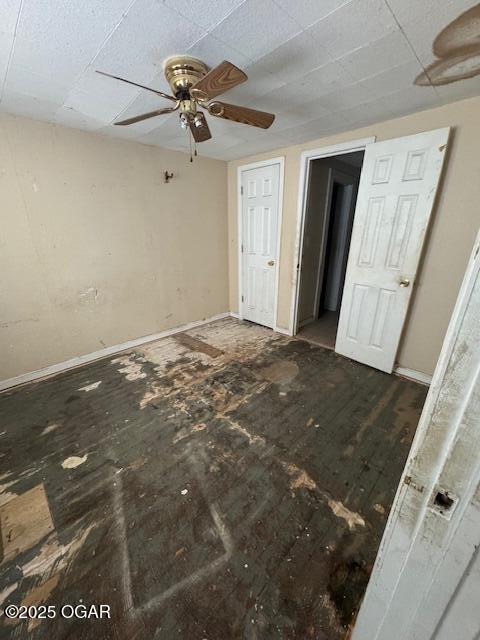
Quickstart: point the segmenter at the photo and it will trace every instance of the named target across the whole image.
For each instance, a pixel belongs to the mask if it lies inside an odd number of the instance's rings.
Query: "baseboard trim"
[[[73,358],[50,366],[0,381],[0,392],[9,389],[13,387],[56,375],[57,374],[80,366],[133,348],[137,346],[163,338],[207,324],[211,322],[229,317],[233,315],[229,312],[225,312],[202,320],[196,321],[169,329],[164,331],[134,339],[121,344],[113,345],[91,353]]]
[[[403,367],[394,367],[394,373],[421,383],[429,386],[432,380],[432,376],[426,374],[415,370]]]
[[[27,383],[53,376],[57,374],[124,351],[129,350],[138,346],[204,325],[214,321],[230,317],[239,319],[239,314],[235,312],[225,312],[207,318],[182,325],[160,332],[131,340],[121,344],[113,345],[91,353],[73,358],[50,366],[0,381],[0,392]],[[404,367],[394,367],[394,373],[427,385],[431,384],[432,377],[421,372]],[[290,330],[275,326],[274,331],[284,335],[291,336]]]

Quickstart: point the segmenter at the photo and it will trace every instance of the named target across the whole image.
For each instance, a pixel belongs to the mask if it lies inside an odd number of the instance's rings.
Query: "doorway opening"
[[[358,188],[364,155],[364,150],[311,160],[305,200],[305,212],[297,309],[297,335],[334,350],[342,298]]]

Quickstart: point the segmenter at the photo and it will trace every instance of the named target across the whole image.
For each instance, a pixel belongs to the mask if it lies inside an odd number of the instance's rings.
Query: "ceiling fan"
[[[174,96],[123,78],[99,71],[97,73],[122,81],[152,92],[175,103],[172,107],[163,108],[113,123],[121,126],[133,124],[146,119],[180,110],[180,124],[182,128],[190,130],[195,142],[204,142],[212,137],[204,113],[198,108],[201,107],[213,116],[266,129],[270,127],[276,117],[272,114],[219,101],[214,98],[247,80],[247,74],[228,61],[224,61],[216,67],[210,70],[204,62],[189,56],[175,56],[167,59],[164,64],[164,73]]]

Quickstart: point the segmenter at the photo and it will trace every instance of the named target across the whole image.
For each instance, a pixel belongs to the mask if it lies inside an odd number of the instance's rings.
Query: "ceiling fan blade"
[[[169,100],[176,101],[176,98],[160,91],[129,80],[113,75],[100,71],[96,70],[96,73],[133,85],[138,87],[152,92],[160,96]]]
[[[199,115],[202,121],[201,126],[196,126],[194,122],[190,122],[190,129],[195,142],[199,143],[207,140],[213,137],[212,136],[205,117],[202,112],[197,112],[197,118]]]
[[[224,61],[211,70],[194,85],[190,89],[190,93],[196,100],[207,100],[215,97],[229,90],[247,80],[247,76],[244,72],[228,61]]]
[[[270,113],[260,111],[248,108],[242,106],[234,105],[218,101],[215,101],[206,106],[211,115],[241,123],[258,127],[265,129],[269,128],[275,119],[275,115]]]
[[[179,107],[178,103],[176,107],[160,109],[150,112],[146,113],[127,119],[120,121],[115,122],[112,124],[123,126],[133,124],[137,122],[151,118],[156,116],[173,112]]]

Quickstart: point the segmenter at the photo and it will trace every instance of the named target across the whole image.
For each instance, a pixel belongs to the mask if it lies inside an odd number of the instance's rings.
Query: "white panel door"
[[[274,164],[243,171],[241,183],[242,189],[242,318],[273,328],[274,324],[276,295],[277,251],[277,239],[279,208],[279,190],[280,164]]]
[[[338,353],[387,372],[392,371],[399,342],[415,280],[419,259],[441,172],[450,128],[446,128],[367,145],[360,182],[335,349]]]
[[[480,233],[476,241],[450,322],[408,459],[389,517],[367,590],[357,620],[352,640],[478,640],[480,636],[480,484],[480,239]]]

